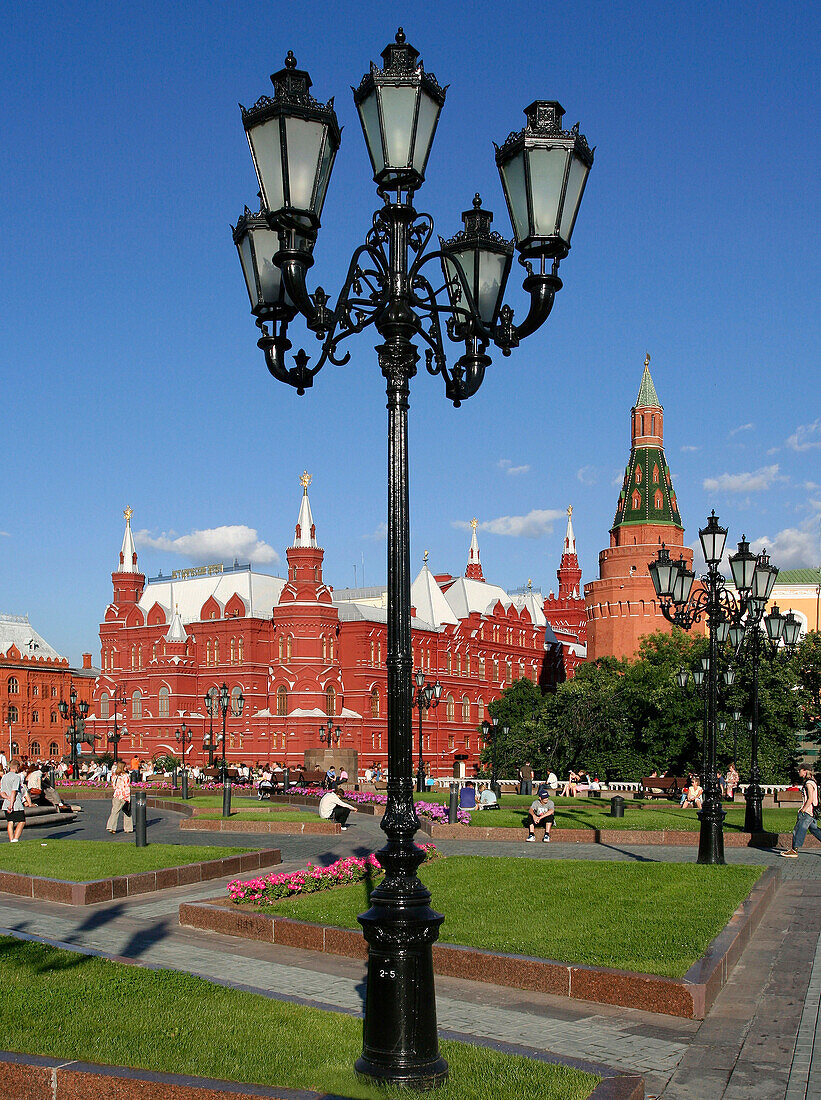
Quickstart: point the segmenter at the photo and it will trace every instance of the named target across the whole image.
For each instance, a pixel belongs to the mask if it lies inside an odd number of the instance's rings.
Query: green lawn
[[[764,870],[756,867],[680,864],[526,860],[513,857],[451,856],[421,866],[420,877],[432,892],[433,907],[446,915],[440,938],[444,942],[563,961],[605,966],[680,978],[722,928]],[[361,883],[276,901],[276,911],[293,918],[358,929],[356,916],[367,907],[365,884]]]
[[[0,870],[77,882],[84,882],[216,859],[246,852],[251,849],[241,847],[203,846],[168,844],[151,844],[143,848],[136,848],[133,844],[104,841],[83,841],[66,838],[43,841],[36,839],[23,839],[16,845],[0,845]]]
[[[357,1079],[351,1067],[361,1052],[362,1024],[357,1018],[308,1008],[226,988],[170,970],[152,971],[0,937],[0,966],[3,976],[3,1048],[62,1059],[117,1065],[340,1095],[364,1100],[408,1097],[409,1091],[375,1086]],[[435,1094],[443,1100],[477,1100],[492,1095],[495,1099],[584,1100],[601,1079],[563,1066],[554,1066],[468,1044],[444,1042],[441,1050],[450,1063],[450,1080]]]
[[[624,818],[615,818],[610,815],[610,804],[608,800],[589,800],[557,799],[554,829],[582,828],[653,831],[669,829],[699,832],[700,821],[694,808],[683,809],[673,802],[638,802],[626,800]],[[471,812],[471,826],[491,826],[524,829],[528,808],[533,800],[516,796],[502,798],[499,810]],[[797,812],[790,808],[767,808],[763,814],[764,830],[775,833],[792,832]],[[745,807],[742,803],[724,804],[726,813],[725,826],[726,831],[743,832]]]

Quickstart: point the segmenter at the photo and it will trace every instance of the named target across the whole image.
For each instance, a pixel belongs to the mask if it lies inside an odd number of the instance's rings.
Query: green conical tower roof
[[[648,354],[646,358],[638,396],[635,403],[635,408],[648,407],[661,407],[649,369],[650,356]]]

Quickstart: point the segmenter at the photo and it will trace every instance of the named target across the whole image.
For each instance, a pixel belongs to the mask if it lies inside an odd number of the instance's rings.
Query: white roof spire
[[[477,534],[478,522],[475,516],[470,522],[472,534],[467,567],[465,576],[472,579],[483,581],[483,576]]]
[[[165,637],[166,641],[174,643],[183,643],[187,641],[187,634],[184,628],[179,612],[178,605],[175,605],[175,611],[170,625]]]
[[[573,505],[567,507],[567,525],[564,549],[564,554],[576,554],[575,539],[572,522],[572,517]]]
[[[308,486],[312,479],[311,475],[305,470],[299,479],[303,488],[303,492],[293,547],[302,547],[313,548],[317,547],[315,536],[315,529],[308,497]]]
[[[124,510],[124,516],[126,520],[126,524],[120,556],[120,562],[117,571],[129,573],[133,572],[136,568],[136,550],[131,529],[130,520],[134,510],[128,505]]]

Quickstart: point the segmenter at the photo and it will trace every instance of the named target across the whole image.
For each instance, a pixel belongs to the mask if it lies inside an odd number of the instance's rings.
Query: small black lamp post
[[[89,704],[85,701],[77,702],[77,693],[73,686],[70,691],[70,704],[64,700],[59,700],[58,709],[63,719],[70,719],[71,723],[66,731],[66,737],[70,744],[72,778],[76,780],[78,776],[78,744],[88,740],[85,734],[85,720],[89,711]],[[93,746],[94,740],[93,735],[89,742]]]
[[[319,738],[321,743],[327,743],[329,750],[334,742],[339,745],[342,735],[342,729],[338,724],[334,729],[332,717],[328,717],[327,728],[320,724],[319,731]]]
[[[186,726],[183,721],[180,728],[177,728],[175,732],[175,741],[181,744],[181,752],[183,767],[185,764],[186,744],[190,744],[193,738],[193,733],[191,729]]]
[[[118,760],[118,744],[126,732],[124,727],[118,727],[117,716],[118,705],[124,708],[127,702],[127,698],[124,694],[119,699],[115,690],[113,694],[114,716],[114,724],[113,733],[107,734],[107,741],[113,745],[113,758],[115,767]]]
[[[486,743],[492,730],[491,755],[491,787],[498,799],[501,797],[501,787],[497,778],[497,745],[500,728],[498,724],[498,718],[493,717],[488,721],[484,721],[483,726]],[[504,740],[506,740],[509,733],[509,727],[501,726],[501,733]]]
[[[438,680],[433,684],[426,684],[424,672],[420,669],[415,674],[414,678],[417,690],[412,699],[412,707],[418,709],[419,733],[419,751],[416,781],[416,793],[424,793],[426,789],[425,778],[425,769],[423,757],[423,745],[422,722],[423,711],[427,711],[439,705],[443,688]]]
[[[221,776],[223,784],[225,784],[227,768],[226,757],[226,726],[227,716],[230,710],[232,717],[238,717],[242,715],[244,704],[244,697],[240,689],[232,694],[224,681],[215,698],[216,703],[222,716],[221,753]]]
[[[258,342],[272,376],[304,393],[327,360],[342,366],[351,357],[340,349],[345,340],[372,325],[380,337],[376,350],[388,397],[387,656],[388,803],[381,824],[388,842],[377,855],[386,875],[370,896],[371,908],[359,918],[369,949],[363,1052],[355,1067],[362,1074],[396,1084],[428,1088],[444,1082],[448,1063],[439,1054],[431,950],[443,918],[430,908],[430,895],[416,874],[424,855],[412,840],[419,827],[413,800],[411,603],[407,417],[410,382],[417,370],[420,341],[425,347],[425,370],[444,379],[446,396],[457,406],[477,392],[491,360],[486,351],[492,343],[506,355],[546,321],[562,283],[557,271],[566,254],[594,154],[577,126],[563,130],[563,108],[555,101],[537,100],[526,109],[527,127],[508,137],[495,152],[530,304],[522,324],[514,325],[512,308],[502,304],[514,244],[490,231],[490,214],[477,203],[463,215],[464,229],[431,250],[433,219],[413,208],[415,194],[421,186],[446,90],[423,66],[401,29],[382,53],[382,68],[372,65],[354,94],[381,206],[363,243],[354,251],[343,288],[334,307],[321,287],[311,295],[306,280],[341,131],[331,102],[323,105],[310,95],[311,79],[289,52],[283,68],[272,76],[274,94],[242,113],[263,202],[259,215],[246,210],[233,231],[253,312],[262,335]],[[299,312],[322,345],[314,366],[301,348],[287,364],[288,326]],[[455,363],[447,364],[446,338],[465,347]]]
[[[708,571],[700,577],[700,587],[693,593],[694,572],[687,569],[684,560],[672,561],[664,544],[648,567],[663,615],[671,622],[687,630],[706,617],[709,629],[709,653],[704,671],[707,678],[706,716],[704,735],[704,807],[698,812],[701,824],[697,862],[701,864],[724,864],[723,811],[716,776],[718,659],[719,638],[728,638],[730,628],[738,625],[753,606],[758,561],[744,538],[729,561],[737,593],[729,592],[719,568],[727,535],[713,511],[699,535]]]

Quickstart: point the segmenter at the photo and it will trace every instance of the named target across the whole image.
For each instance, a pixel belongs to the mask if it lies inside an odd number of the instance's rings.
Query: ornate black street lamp
[[[763,792],[758,758],[759,750],[759,677],[760,659],[762,654],[774,657],[779,651],[779,646],[788,657],[794,652],[800,630],[800,623],[792,613],[783,616],[776,604],[766,617],[763,612],[779,571],[769,564],[769,559],[765,552],[759,556],[762,581],[759,596],[752,614],[748,615],[745,632],[738,640],[740,650],[745,650],[750,659],[752,668],[752,716],[748,724],[751,740],[750,780],[746,791],[745,832],[763,832]],[[761,630],[762,618],[766,634]]]
[[[499,718],[491,717],[490,721],[484,721],[483,726],[485,739],[486,743],[492,730],[491,757],[491,787],[497,797],[497,799],[501,797],[501,787],[497,779],[497,744],[500,731],[504,740],[506,740],[509,733],[509,727],[505,726],[499,727]]]
[[[186,726],[184,721],[180,728],[176,729],[175,734],[175,741],[181,744],[181,757],[184,766],[185,764],[186,744],[191,742],[193,738],[193,733],[191,729]]]
[[[209,716],[209,732],[204,736],[203,743],[203,750],[208,752],[209,756],[209,768],[213,767],[216,743],[213,728],[213,720],[214,714],[218,707],[217,698],[217,689],[212,687],[208,691],[203,697],[206,710]]]
[[[415,674],[416,693],[412,697],[411,707],[418,709],[419,733],[419,751],[416,781],[416,793],[424,793],[426,789],[423,751],[422,714],[439,705],[443,688],[438,680],[433,684],[426,684],[424,672],[420,669]]]
[[[320,743],[327,743],[329,750],[334,740],[338,747],[342,736],[342,729],[338,724],[334,729],[332,718],[328,717],[327,728],[321,724],[319,727],[319,737]]]
[[[693,593],[694,571],[688,570],[683,559],[672,561],[664,544],[648,567],[663,616],[686,630],[706,618],[709,630],[709,653],[706,666],[707,690],[703,777],[704,793],[703,808],[698,812],[701,823],[697,862],[701,864],[724,864],[723,811],[716,773],[718,651],[720,640],[728,637],[731,628],[739,625],[752,606],[755,593],[764,573],[756,579],[760,561],[750,552],[745,537],[729,560],[737,592],[731,594],[719,569],[727,534],[713,511],[699,535],[707,569],[700,579],[700,586]]]
[[[226,724],[227,716],[230,710],[232,717],[238,717],[242,715],[244,704],[244,697],[240,689],[236,689],[232,694],[224,681],[217,694],[211,696],[213,710],[214,704],[218,707],[222,717],[221,752],[221,782],[225,784],[227,767],[226,758]]]
[[[372,325],[381,338],[375,349],[388,394],[387,657],[388,802],[381,826],[388,841],[378,856],[386,875],[371,895],[371,908],[359,918],[369,949],[363,1052],[355,1067],[363,1075],[420,1088],[443,1082],[448,1065],[439,1054],[431,950],[443,918],[430,908],[430,894],[415,874],[424,856],[412,840],[419,826],[413,803],[412,748],[412,653],[411,646],[407,419],[410,379],[416,374],[421,340],[428,373],[443,376],[446,396],[457,406],[477,391],[491,360],[486,351],[492,343],[505,355],[546,321],[561,283],[557,268],[567,252],[593,154],[578,128],[562,129],[563,108],[555,101],[536,101],[526,109],[527,127],[509,136],[495,154],[517,240],[509,242],[490,231],[491,215],[477,203],[463,216],[464,229],[431,250],[433,219],[413,208],[415,194],[424,181],[428,157],[446,90],[427,72],[401,30],[383,52],[381,69],[374,64],[353,93],[382,205],[362,245],[356,248],[335,306],[321,288],[310,294],[306,282],[340,132],[332,102],[323,105],[310,96],[311,79],[289,52],[283,68],[272,76],[275,94],[242,111],[263,205],[256,215],[247,210],[233,230],[254,315],[262,334],[258,342],[271,375],[304,393],[326,361],[343,366],[351,357],[339,349],[344,340]],[[502,304],[513,243],[520,253],[530,310],[521,324],[513,324],[513,309]],[[322,344],[314,367],[302,348],[288,367],[288,325],[299,312]],[[450,341],[464,344],[464,353],[448,366],[443,331]]]
[[[64,700],[59,700],[58,707],[62,719],[70,719],[71,723],[66,731],[66,738],[70,743],[72,778],[76,780],[78,776],[78,743],[87,742],[93,747],[94,741],[94,735],[85,735],[85,719],[89,712],[89,703],[85,701],[77,702],[77,693],[73,686],[70,691],[70,704]]]
[[[113,733],[107,733],[107,741],[113,745],[113,758],[115,766],[118,761],[118,745],[125,733],[125,727],[118,728],[117,715],[118,704],[125,708],[127,701],[127,697],[124,693],[119,699],[115,690],[113,694],[114,716],[114,724]]]

